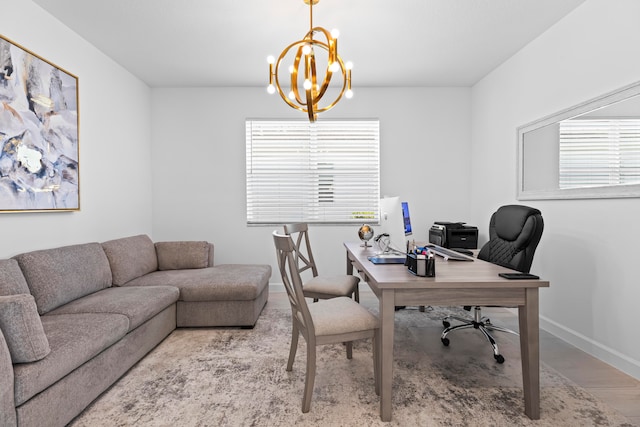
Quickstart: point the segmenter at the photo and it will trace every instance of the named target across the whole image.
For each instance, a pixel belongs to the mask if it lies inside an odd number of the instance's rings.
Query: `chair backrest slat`
[[[283,283],[287,292],[292,311],[292,315],[293,321],[297,323],[301,332],[305,337],[314,336],[315,332],[313,324],[304,295],[302,287],[302,282],[294,254],[295,246],[291,236],[279,234],[274,230],[273,235],[279,269]]]
[[[318,276],[317,266],[316,266],[311,247],[307,223],[295,223],[284,225],[284,234],[291,236],[294,242],[295,261],[299,273],[311,269],[313,276],[314,277]]]

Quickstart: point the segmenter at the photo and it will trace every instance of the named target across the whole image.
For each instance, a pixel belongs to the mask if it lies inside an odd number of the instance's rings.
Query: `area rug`
[[[541,419],[533,422],[524,415],[521,372],[517,338],[500,341],[507,361],[502,365],[495,363],[489,346],[474,334],[461,332],[448,348],[441,345],[438,336],[442,317],[449,312],[447,308],[429,308],[425,311],[403,310],[396,313],[396,328],[393,391],[393,420],[386,424],[379,419],[379,399],[374,389],[371,341],[354,343],[353,359],[347,360],[344,345],[322,346],[318,350],[317,372],[310,413],[301,413],[301,401],[304,384],[306,350],[301,337],[293,372],[285,371],[290,341],[290,311],[285,307],[268,303],[255,328],[251,330],[216,328],[176,330],[71,423],[73,427],[92,426],[485,426],[631,426],[626,419],[566,378],[543,364],[541,368]],[[466,351],[476,345],[476,352]]]

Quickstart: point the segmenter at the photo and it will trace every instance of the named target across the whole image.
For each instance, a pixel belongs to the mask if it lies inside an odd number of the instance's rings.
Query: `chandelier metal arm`
[[[317,85],[317,79],[315,65],[315,56],[312,49],[310,54],[306,55],[305,74],[305,82],[311,82],[308,88],[305,86],[306,92],[306,100],[308,116],[311,122],[315,121],[316,115],[314,111],[316,104],[314,94],[315,88]]]
[[[333,73],[331,70],[331,64],[337,61],[339,64],[341,70],[344,70],[344,65],[337,52],[337,40],[331,37],[331,34],[325,29],[321,27],[315,27],[309,32],[305,38],[310,36],[314,32],[320,32],[324,34],[328,41],[328,44],[313,39],[313,44],[316,44],[328,51],[328,58],[327,69],[325,73],[325,78],[322,86],[317,93],[314,103],[317,103],[324,95],[330,84]],[[344,92],[344,84],[341,93],[342,92]],[[342,93],[339,95],[342,96]],[[314,86],[315,88],[315,81]]]
[[[303,55],[302,51],[303,47],[302,44],[297,50],[293,65],[293,69],[291,73],[291,88],[294,94],[296,102],[302,105],[303,101],[300,95],[298,85],[298,75],[299,65]]]
[[[291,107],[307,113],[310,121],[315,121],[318,113],[326,111],[334,107],[346,92],[347,98],[352,97],[351,86],[351,69],[350,63],[345,65],[337,50],[337,33],[332,33],[321,27],[313,27],[313,6],[319,0],[304,0],[310,6],[309,17],[309,30],[302,40],[296,41],[285,48],[276,61],[271,56],[269,62],[269,93],[277,91],[283,100]],[[291,91],[287,97],[280,85],[279,76],[280,64],[291,50],[295,51],[293,62],[290,73]],[[335,99],[326,106],[320,107],[319,104],[330,87],[333,75],[339,71],[342,77],[342,85]],[[327,52],[327,66],[321,84],[318,84],[317,63],[315,48],[321,48]],[[304,65],[304,78],[303,91],[299,87],[300,67]],[[316,33],[321,34],[326,38],[326,43],[313,38]]]

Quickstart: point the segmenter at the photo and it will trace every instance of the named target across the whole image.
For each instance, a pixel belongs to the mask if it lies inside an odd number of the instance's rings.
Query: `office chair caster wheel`
[[[505,360],[503,356],[501,355],[494,355],[494,357],[497,363],[502,364],[503,364]]]
[[[452,324],[449,324],[451,323],[445,320],[444,319],[442,323],[445,328],[451,327],[449,326]]]
[[[441,338],[441,340],[444,346],[449,346],[450,342],[448,338]]]

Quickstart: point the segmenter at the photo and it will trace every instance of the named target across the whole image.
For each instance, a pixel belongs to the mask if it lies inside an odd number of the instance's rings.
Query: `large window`
[[[379,124],[377,120],[320,121],[312,123],[306,121],[246,120],[246,168],[247,224],[277,224],[294,222],[346,224],[378,221],[379,188]]]
[[[573,119],[560,122],[560,174],[559,185],[561,189],[571,188],[604,186],[637,183],[640,179],[640,120],[636,119],[616,118],[603,118],[601,119]]]

